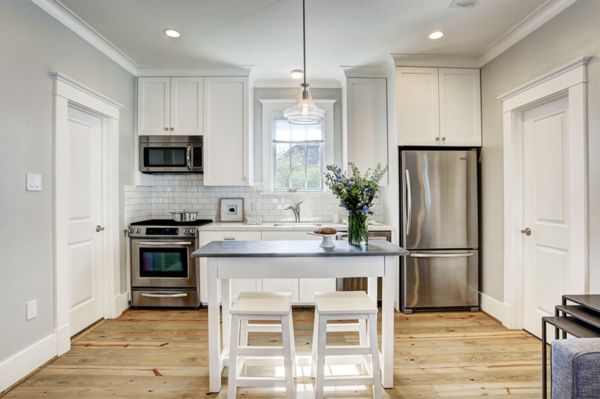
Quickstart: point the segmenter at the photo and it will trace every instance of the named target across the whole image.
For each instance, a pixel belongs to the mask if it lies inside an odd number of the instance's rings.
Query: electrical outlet
[[[33,173],[27,173],[26,178],[26,190],[29,191],[42,191],[42,176],[41,174]]]
[[[26,304],[26,320],[28,321],[33,319],[37,317],[37,301],[35,298],[34,300],[28,301]]]

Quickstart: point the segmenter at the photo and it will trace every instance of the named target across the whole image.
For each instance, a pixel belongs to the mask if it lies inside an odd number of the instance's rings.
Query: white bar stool
[[[291,308],[291,293],[244,292],[239,295],[230,308],[231,320],[231,327],[229,353],[228,398],[232,399],[236,398],[236,391],[238,387],[286,387],[287,398],[294,398],[295,394],[293,381],[295,358],[293,323]],[[247,346],[247,330],[240,336],[240,328],[241,324],[247,325],[248,321],[280,321],[283,346]],[[253,377],[241,375],[243,363],[247,357],[276,357],[283,356],[285,373],[285,377]]]
[[[317,399],[322,399],[325,386],[359,385],[373,385],[373,397],[377,399],[381,398],[381,376],[378,346],[377,323],[377,307],[364,291],[341,291],[315,294],[315,320],[313,338],[313,363],[315,371],[315,395]],[[331,376],[325,377],[325,356],[355,356],[357,355],[370,356],[372,361],[367,365],[368,376]],[[359,345],[339,346],[326,346],[326,331],[349,331],[348,327],[359,332],[360,340]],[[327,325],[327,321],[337,321],[339,320],[358,320],[359,323],[344,327],[344,324]],[[367,325],[368,335],[365,331],[365,321]],[[341,326],[337,328],[330,328],[333,326]]]

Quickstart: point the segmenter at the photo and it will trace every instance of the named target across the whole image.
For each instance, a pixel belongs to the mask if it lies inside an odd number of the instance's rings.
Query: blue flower
[[[345,186],[347,188],[351,188],[352,186],[350,182],[347,182]]]
[[[369,211],[369,207],[365,205],[362,209],[363,214],[367,215]]]

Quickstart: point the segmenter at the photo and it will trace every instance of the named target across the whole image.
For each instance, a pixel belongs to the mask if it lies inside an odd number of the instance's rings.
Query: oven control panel
[[[156,226],[129,226],[128,233],[129,237],[137,237],[135,238],[144,237],[195,237],[197,233],[197,227],[188,227],[180,226],[176,227]]]

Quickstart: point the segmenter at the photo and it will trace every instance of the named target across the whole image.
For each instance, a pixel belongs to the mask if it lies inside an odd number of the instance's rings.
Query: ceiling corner
[[[478,61],[481,68],[504,52],[548,21],[552,19],[578,0],[548,0],[490,45],[482,54]]]
[[[65,26],[117,64],[133,75],[138,76],[139,72],[139,68],[130,58],[111,42],[87,24],[58,0],[32,0],[32,2],[45,11]]]

